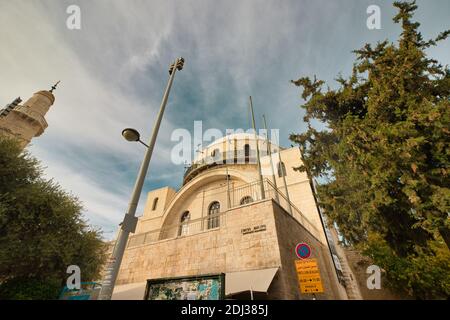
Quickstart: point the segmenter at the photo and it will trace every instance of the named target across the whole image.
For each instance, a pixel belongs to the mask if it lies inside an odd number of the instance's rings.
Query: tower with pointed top
[[[48,126],[45,116],[48,111],[55,101],[53,93],[59,81],[49,90],[42,90],[37,92],[29,99],[24,104],[19,104],[23,101],[19,98],[15,99],[11,104],[7,105],[4,109],[0,111],[0,135],[15,138],[19,141],[21,147],[24,148],[30,143],[33,138],[42,135],[42,134]]]

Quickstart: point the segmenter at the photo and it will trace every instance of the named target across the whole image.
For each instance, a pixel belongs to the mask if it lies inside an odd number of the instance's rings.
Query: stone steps
[[[355,280],[351,275],[351,270],[347,263],[348,262],[344,259],[340,259],[342,270],[344,277],[343,277],[345,284],[346,289],[348,298],[350,300],[362,300],[362,298],[359,292],[357,284]]]

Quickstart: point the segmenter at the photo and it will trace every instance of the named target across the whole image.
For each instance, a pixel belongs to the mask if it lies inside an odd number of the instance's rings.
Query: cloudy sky
[[[355,57],[351,52],[368,42],[373,43],[387,39],[395,41],[401,29],[391,21],[394,11],[390,1],[340,0],[281,1],[257,0],[163,1],[149,0],[0,0],[0,104],[5,105],[18,96],[25,100],[38,90],[47,89],[59,79],[62,83],[55,93],[56,101],[47,116],[49,126],[44,135],[33,141],[30,151],[43,162],[48,177],[54,177],[63,187],[79,197],[85,204],[85,216],[91,224],[103,228],[105,238],[111,238],[124,214],[144,150],[142,146],[124,141],[120,134],[124,127],[137,127],[145,140],[149,138],[167,79],[167,67],[178,55],[186,59],[185,69],[177,74],[161,128],[144,191],[168,185],[177,188],[181,185],[184,165],[173,165],[170,160],[171,149],[177,143],[170,141],[171,132],[178,127],[192,131],[194,120],[202,120],[204,129],[249,128],[247,97],[252,95],[257,117],[257,126],[261,125],[260,116],[265,113],[271,128],[279,128],[281,145],[289,146],[288,134],[303,131],[300,91],[288,81],[306,75],[319,77],[334,87],[337,74],[349,74]],[[425,38],[432,37],[449,27],[450,2],[446,0],[418,1],[419,9],[416,15]],[[373,3],[381,7],[381,30],[370,30],[366,27],[367,7]],[[67,7],[74,4],[81,8],[81,30],[70,30],[66,27]],[[448,40],[428,53],[444,64],[450,64],[450,44]],[[140,214],[146,196],[141,197]]]

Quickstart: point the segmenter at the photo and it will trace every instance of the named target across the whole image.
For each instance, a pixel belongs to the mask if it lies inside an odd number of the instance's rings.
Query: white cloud
[[[335,2],[325,1],[200,1],[78,0],[0,1],[0,102],[6,104],[19,95],[26,100],[35,91],[48,88],[59,79],[61,83],[55,94],[56,102],[47,115],[49,126],[43,136],[34,140],[31,149],[48,168],[46,173],[77,195],[86,205],[88,218],[108,228],[118,223],[127,207],[128,199],[144,150],[140,145],[125,142],[119,134],[124,127],[134,127],[141,130],[143,141],[149,138],[165,84],[168,63],[181,54],[186,58],[185,68],[176,79],[152,161],[146,187],[181,181],[182,168],[170,164],[170,132],[179,126],[192,130],[194,120],[204,120],[204,129],[215,127],[224,130],[248,125],[248,96],[252,94],[258,119],[265,112],[271,128],[280,128],[281,142],[287,144],[288,133],[298,131],[302,128],[299,91],[288,81],[302,75],[315,75],[330,82],[340,72],[348,72],[354,59],[350,51],[360,47],[364,43],[396,37],[399,29],[388,20],[393,11],[388,4],[382,4],[383,31],[369,32],[365,27],[366,7],[374,1]],[[428,20],[422,22],[422,28],[433,35],[444,29],[447,18],[443,7],[449,7],[448,1],[437,1],[432,3],[419,2],[419,13]],[[70,3],[81,6],[82,31],[70,31],[65,26],[67,16],[65,9]],[[440,49],[433,50],[434,55],[449,63],[448,42]]]
[[[32,93],[42,89],[48,89],[57,80],[62,80],[59,88],[55,91],[56,101],[46,117],[49,126],[44,135],[34,140],[30,150],[47,166],[46,173],[48,177],[53,177],[82,200],[88,210],[87,215],[91,220],[107,224],[108,229],[113,224],[117,225],[126,209],[128,198],[123,194],[114,194],[98,184],[105,175],[89,176],[87,172],[75,171],[76,161],[86,161],[77,155],[70,157],[53,154],[56,145],[64,145],[69,148],[82,148],[94,155],[98,153],[108,153],[122,159],[125,165],[138,168],[143,151],[140,145],[125,142],[120,135],[122,128],[131,126],[142,129],[144,139],[149,133],[154,122],[152,116],[160,105],[152,101],[143,102],[131,95],[125,95],[121,90],[119,78],[112,81],[102,81],[96,72],[106,72],[105,70],[89,67],[67,41],[65,37],[67,30],[56,27],[55,23],[48,18],[48,12],[41,2],[16,1],[0,3],[0,41],[7,50],[0,50],[0,69],[3,75],[0,79],[0,101],[7,103],[20,94],[23,100],[31,97]],[[127,50],[135,54],[125,57],[122,66],[119,55],[109,61],[110,71],[119,70],[117,77],[123,79],[129,77],[132,73],[141,71],[151,61],[144,58],[148,52],[153,52],[153,56],[157,55],[157,40],[154,45],[147,41],[144,49],[133,51],[134,44],[129,41]],[[161,167],[163,158],[155,156],[152,162],[152,167]],[[111,164],[90,161],[86,166],[110,167]],[[125,13],[124,3],[116,3],[116,15]],[[168,147],[161,147],[157,150],[162,155],[168,155]],[[171,125],[166,119],[163,128],[170,131]],[[96,48],[91,54],[102,55],[101,48]],[[105,33],[103,38],[113,42],[113,37]],[[124,38],[129,40],[138,41],[135,37]],[[133,183],[126,180],[127,187]],[[96,39],[87,37],[88,42]],[[125,182],[118,180],[117,184]],[[156,29],[153,34],[158,35]]]
[[[64,163],[55,162],[50,159],[46,162],[47,168],[45,172],[47,178],[58,177],[65,177],[59,181],[59,182],[65,190],[76,190],[76,196],[81,200],[92,216],[91,218],[97,219],[104,222],[114,222],[121,221],[124,212],[120,212],[118,209],[122,207],[125,212],[123,205],[128,200],[126,192],[120,193],[115,193],[109,192],[105,188],[101,188],[96,182],[86,175],[81,172],[78,172],[63,164]],[[35,155],[40,155],[40,150],[33,150]]]

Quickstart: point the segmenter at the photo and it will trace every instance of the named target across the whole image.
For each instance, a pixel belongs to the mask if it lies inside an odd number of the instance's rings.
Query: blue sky
[[[124,127],[137,127],[145,140],[149,138],[167,79],[167,66],[179,55],[186,59],[185,69],[177,74],[145,185],[145,191],[168,185],[177,188],[181,185],[184,168],[170,163],[170,151],[176,143],[170,141],[171,132],[178,127],[192,131],[194,120],[202,120],[204,129],[248,128],[248,96],[252,95],[257,117],[257,125],[261,126],[261,114],[266,114],[270,127],[280,129],[280,142],[289,146],[288,134],[306,129],[302,119],[300,91],[289,82],[302,76],[316,76],[332,86],[338,73],[349,74],[354,60],[353,50],[385,39],[396,40],[401,29],[391,21],[395,11],[390,1],[340,0],[281,1],[255,0],[192,1],[48,0],[0,0],[0,104],[5,105],[18,96],[27,99],[36,91],[48,88],[59,79],[62,83],[55,93],[56,101],[47,116],[49,126],[44,135],[33,141],[30,151],[43,162],[48,177],[52,177],[84,202],[86,217],[91,224],[101,227],[106,238],[111,238],[124,214],[144,150],[140,145],[125,142],[119,134]],[[449,27],[450,2],[446,0],[418,1],[419,8],[415,17],[421,24],[421,30],[425,38],[432,37]],[[369,30],[366,26],[366,8],[372,4],[380,5],[382,30]],[[67,7],[76,3],[81,9],[81,30],[70,30],[66,27]],[[450,64],[450,45],[448,39],[428,53],[444,64]],[[145,199],[144,192],[141,198],[140,213]]]

